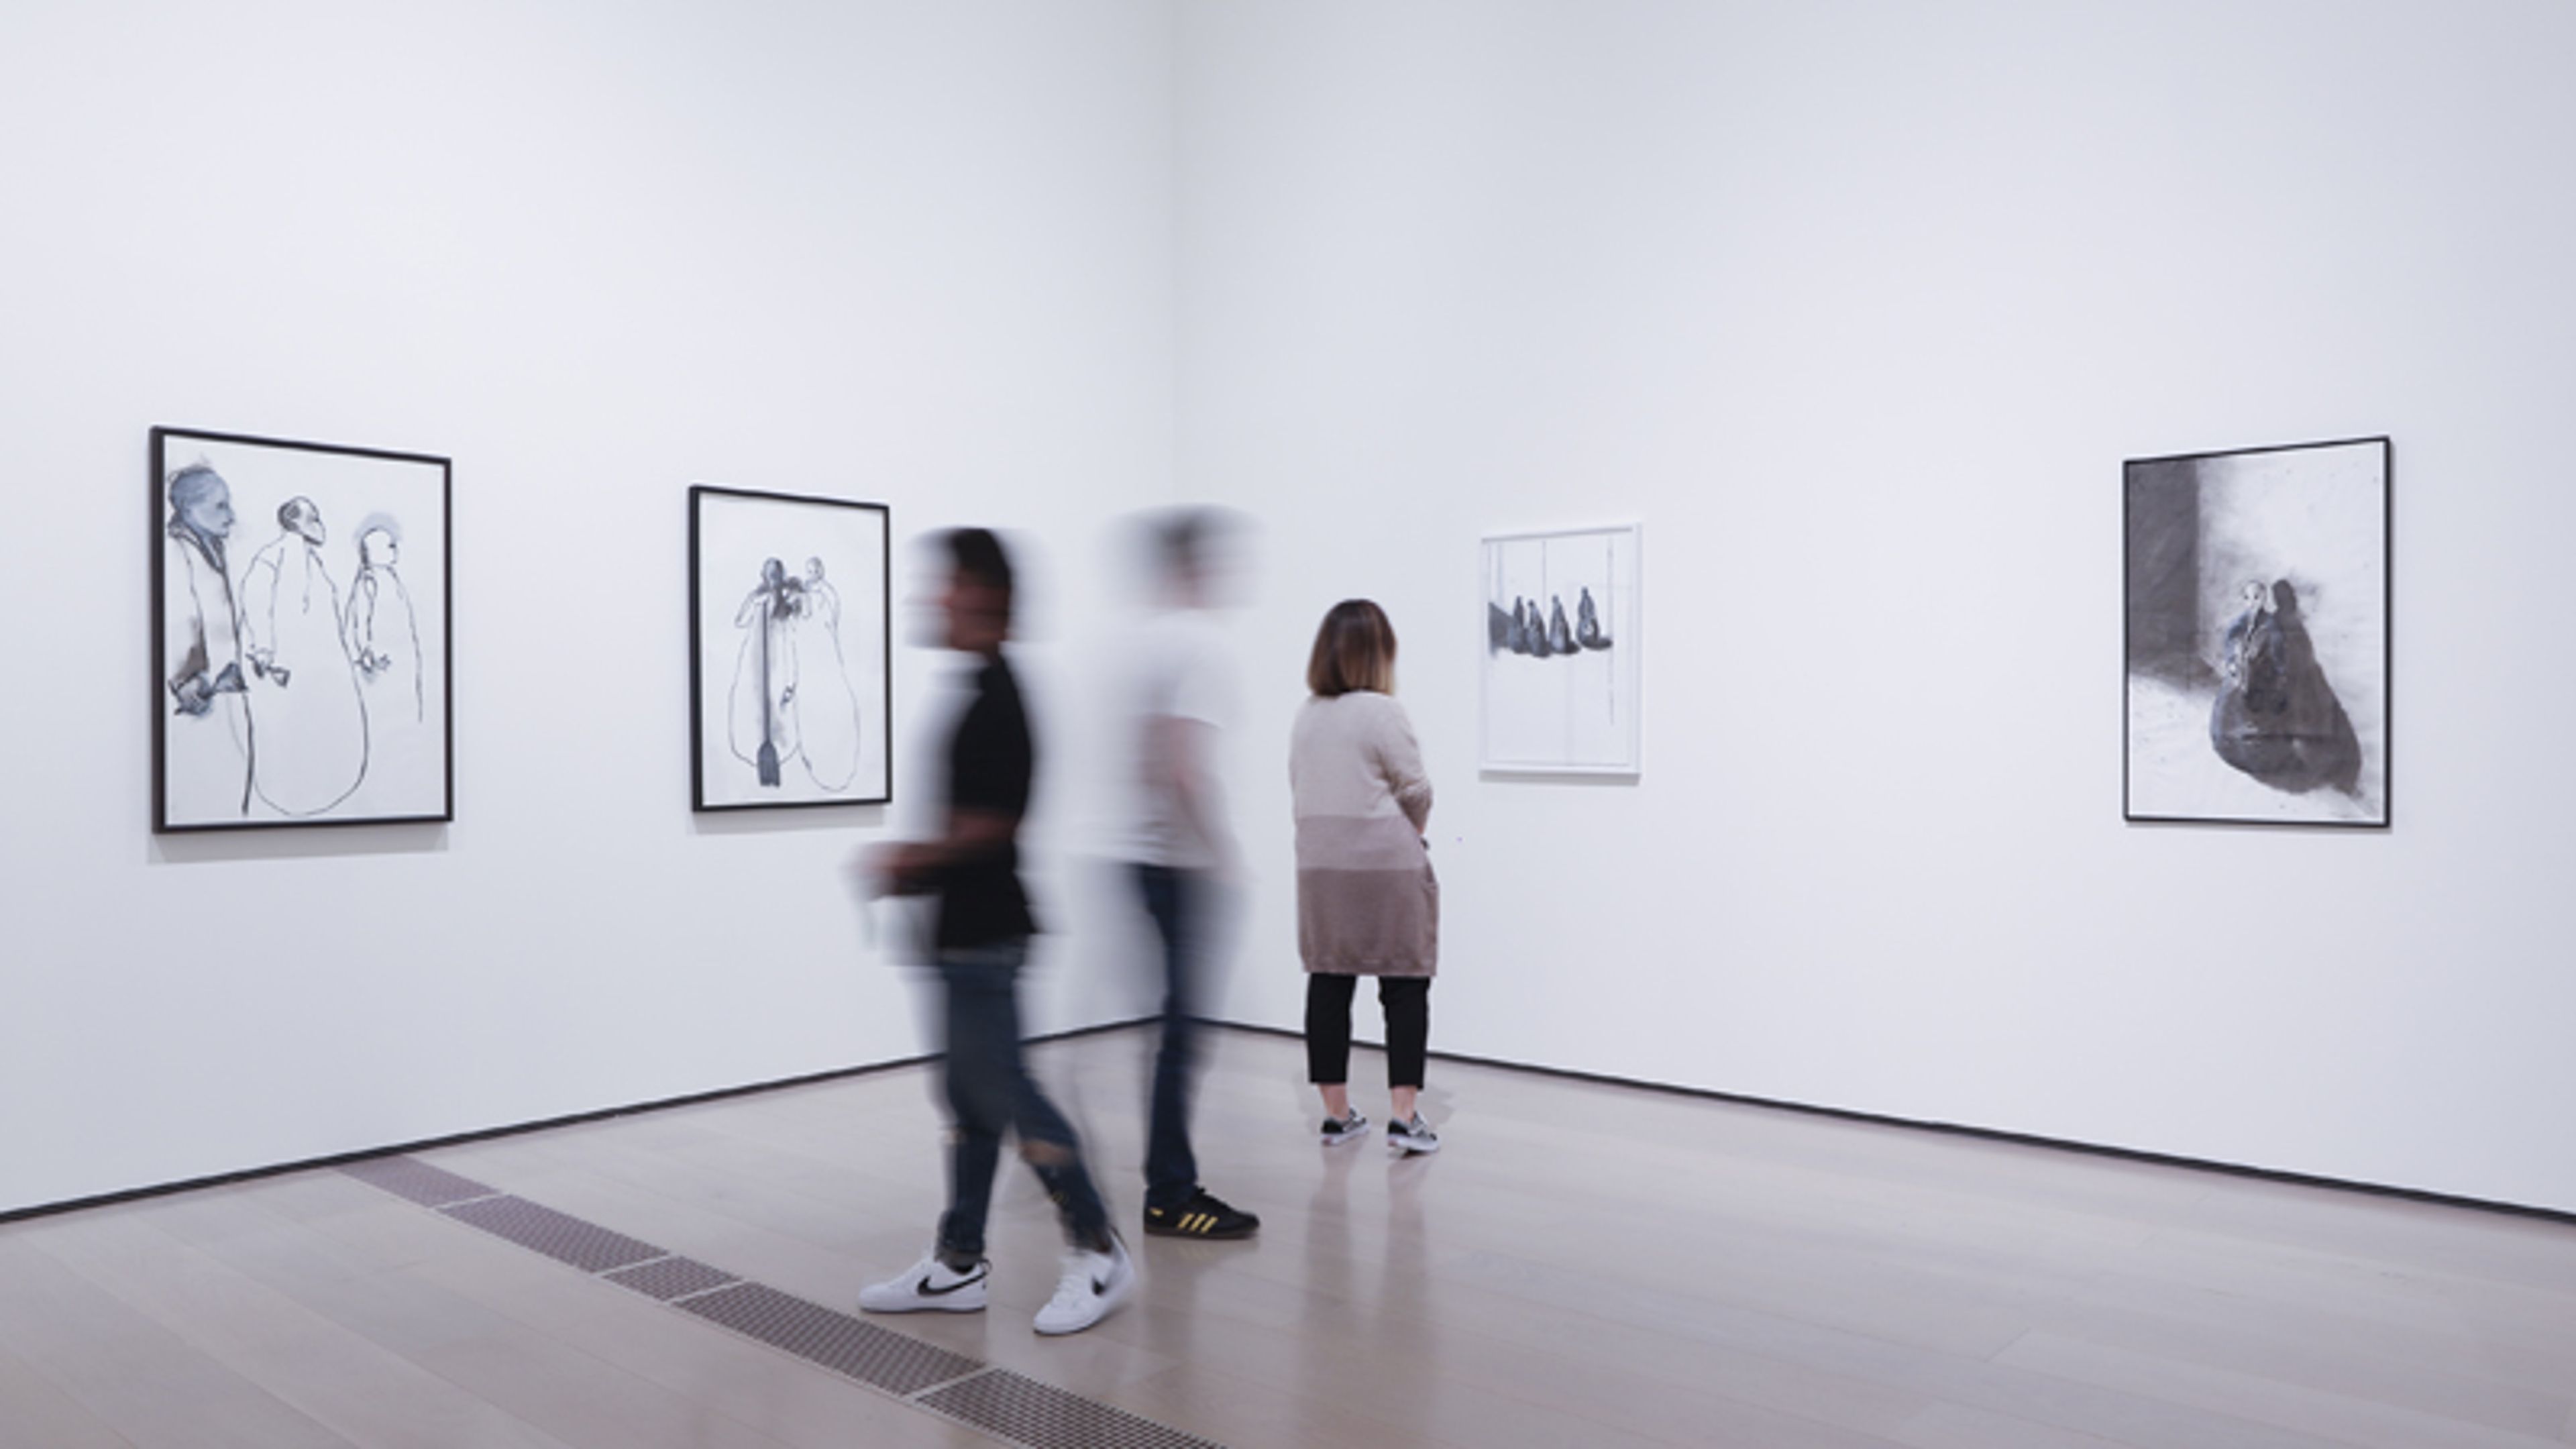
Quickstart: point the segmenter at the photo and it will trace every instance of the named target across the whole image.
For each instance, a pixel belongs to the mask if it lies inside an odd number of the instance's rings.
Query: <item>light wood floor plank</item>
[[[34,1246],[34,1239],[66,1220],[44,1219],[0,1229],[0,1345],[21,1359],[138,1449],[347,1449],[350,1443],[155,1321],[106,1293]]]
[[[2217,1413],[2376,1449],[2537,1449],[2550,1443],[2549,1437],[2511,1432],[2267,1378],[2258,1373],[2213,1367],[2036,1332],[2003,1355],[2000,1362],[2046,1374],[2202,1408]]]
[[[354,1443],[386,1449],[437,1449],[469,1443],[500,1449],[566,1449],[562,1443],[403,1358],[380,1348],[152,1227],[149,1209],[124,1216],[60,1221],[34,1237],[35,1245],[111,1295],[154,1319],[203,1352]]]
[[[389,1272],[353,1275],[343,1272],[335,1245],[263,1208],[256,1188],[208,1198],[189,1213],[156,1218],[155,1225],[352,1333],[395,1353],[568,1444],[639,1449],[784,1449],[781,1443],[692,1400],[416,1278]]]
[[[0,1449],[133,1449],[132,1444],[14,1353],[0,1352]]]

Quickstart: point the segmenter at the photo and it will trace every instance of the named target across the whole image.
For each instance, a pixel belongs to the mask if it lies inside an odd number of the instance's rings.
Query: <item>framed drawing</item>
[[[891,796],[890,579],[889,511],[885,505],[700,485],[690,488],[690,651],[693,809],[702,811],[887,802]]]
[[[2124,813],[2129,820],[2386,827],[2390,823],[2391,443],[2385,437],[2131,460],[2124,467],[2125,715]]]
[[[439,457],[161,427],[151,430],[154,824],[155,832],[450,820],[454,817],[451,678],[450,460]]]
[[[1487,536],[1483,542],[1484,620],[1480,764],[1489,773],[1637,775],[1640,765],[1641,527],[1632,524],[1576,530]]]

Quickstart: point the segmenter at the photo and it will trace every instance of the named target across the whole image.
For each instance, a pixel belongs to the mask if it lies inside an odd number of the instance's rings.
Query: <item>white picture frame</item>
[[[1480,575],[1480,768],[1489,774],[1637,776],[1642,770],[1642,524],[1629,522],[1578,528],[1485,534]]]

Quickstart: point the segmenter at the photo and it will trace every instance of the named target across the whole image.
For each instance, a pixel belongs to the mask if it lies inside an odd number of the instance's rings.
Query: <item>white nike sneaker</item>
[[[989,1261],[981,1260],[964,1272],[946,1266],[935,1251],[897,1277],[863,1288],[859,1296],[859,1308],[870,1313],[895,1313],[925,1311],[972,1312],[986,1309]]]
[[[1053,1298],[1034,1316],[1033,1327],[1041,1335],[1066,1335],[1091,1327],[1132,1295],[1136,1282],[1135,1268],[1122,1242],[1113,1235],[1109,1252],[1071,1250],[1066,1254],[1060,1284]]]

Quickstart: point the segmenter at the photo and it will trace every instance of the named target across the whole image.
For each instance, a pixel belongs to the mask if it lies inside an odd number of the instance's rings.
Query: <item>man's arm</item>
[[[962,807],[951,812],[946,834],[930,840],[890,844],[867,856],[863,870],[873,891],[880,894],[919,894],[934,888],[943,873],[1000,854],[1016,837],[1020,816],[998,811]]]
[[[1147,768],[1155,775],[1152,783],[1173,801],[1175,822],[1187,839],[1196,843],[1219,874],[1232,874],[1236,861],[1234,843],[1225,825],[1222,791],[1211,770],[1216,734],[1216,727],[1202,720],[1176,715],[1151,717],[1147,726]]]

